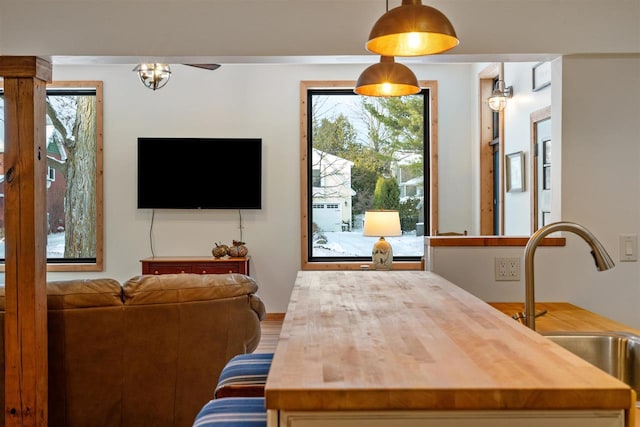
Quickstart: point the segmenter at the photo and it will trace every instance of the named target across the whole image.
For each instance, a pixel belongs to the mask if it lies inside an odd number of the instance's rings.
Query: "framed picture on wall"
[[[506,155],[506,184],[507,192],[523,192],[525,187],[525,179],[524,169],[525,165],[524,158],[524,153],[521,151]]]
[[[550,62],[540,62],[533,66],[532,73],[532,87],[533,91],[538,91],[546,87],[551,85],[551,66]]]

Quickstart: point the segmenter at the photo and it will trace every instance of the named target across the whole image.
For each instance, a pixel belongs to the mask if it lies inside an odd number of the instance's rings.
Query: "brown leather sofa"
[[[172,274],[166,275],[133,277],[122,285],[114,279],[94,279],[51,282],[47,283],[48,305],[49,404],[49,426],[56,427],[126,426],[185,427],[191,426],[199,410],[212,398],[219,374],[227,361],[236,354],[253,352],[261,337],[260,322],[265,314],[265,306],[256,294],[258,287],[252,277],[236,274],[210,275]],[[5,297],[3,287],[0,291],[0,332],[4,344]],[[1,375],[0,398],[4,401],[4,346],[0,350]],[[3,416],[0,425],[4,426]]]

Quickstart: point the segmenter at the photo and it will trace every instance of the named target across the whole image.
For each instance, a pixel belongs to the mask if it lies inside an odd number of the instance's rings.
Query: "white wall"
[[[472,124],[467,119],[475,109],[476,98],[468,77],[472,71],[472,67],[468,65],[456,64],[458,65],[443,65],[436,69],[447,70],[438,78],[438,165],[438,229],[442,231],[454,231],[469,230],[473,221],[472,189],[473,173],[471,166],[474,160],[472,135],[473,131]],[[418,77],[433,80],[437,76],[430,71],[425,73],[418,72]]]
[[[507,63],[504,67],[504,78],[507,86],[513,86],[513,97],[509,99],[504,111],[505,116],[504,155],[521,151],[524,155],[525,165],[524,171],[525,177],[525,188],[523,192],[506,192],[505,197],[505,235],[529,235],[531,228],[531,152],[530,117],[531,113],[551,105],[551,93],[554,88],[553,84],[541,90],[534,92],[532,88],[532,67],[537,63],[523,62],[521,63]]]
[[[557,192],[561,203],[563,220],[578,222],[590,229],[603,244],[617,264],[613,270],[597,273],[587,245],[574,235],[565,233],[568,246],[560,248],[539,248],[536,252],[536,297],[538,301],[567,301],[640,329],[640,262],[619,262],[618,235],[623,234],[638,234],[640,228],[640,55],[617,56],[581,55],[564,57],[561,62],[552,64],[553,80],[552,112],[554,149],[561,147],[561,153],[553,152],[554,168],[561,162],[561,191]],[[496,256],[523,256],[523,248],[434,248],[433,270],[486,301],[524,301],[524,282],[498,282],[494,280],[493,263]],[[553,188],[559,188],[560,177],[554,176]],[[554,77],[561,72],[561,82]],[[605,84],[607,96],[602,96]],[[614,100],[603,104],[602,99]],[[561,127],[555,123],[561,119]]]
[[[640,232],[640,55],[631,56],[574,56],[563,58],[562,65],[562,219],[581,222],[595,233],[617,261],[619,257],[618,238],[619,234],[636,234]],[[617,268],[602,277],[592,271],[566,272],[563,276],[566,283],[574,283],[567,289],[569,297],[577,303],[640,327],[640,266],[638,262],[617,262]],[[606,98],[615,103],[617,108],[612,108],[602,101]],[[589,257],[589,254],[570,253],[572,257]]]
[[[104,189],[105,271],[97,273],[48,273],[49,280],[83,276],[106,276],[124,280],[141,272],[140,259],[151,256],[149,237],[151,210],[136,210],[137,136],[232,137],[258,137],[263,139],[263,210],[243,210],[243,235],[252,256],[250,269],[260,286],[260,293],[270,312],[284,312],[300,263],[300,142],[299,85],[301,80],[354,80],[365,67],[356,65],[223,65],[218,71],[207,71],[178,65],[174,66],[172,78],[164,88],[155,92],[145,88],[131,70],[134,65],[109,65],[105,66],[54,66],[54,80],[102,80],[104,84]],[[238,211],[213,211],[157,210],[153,229],[155,256],[208,255],[216,242],[228,243],[240,237]],[[467,93],[469,65],[412,66],[419,79],[439,80],[439,132],[442,145],[463,153],[470,133],[469,124],[459,119],[461,110],[467,111],[471,101]],[[236,185],[241,192],[242,159],[211,160],[211,182],[202,182],[202,192],[212,185]],[[167,179],[181,179],[172,175],[168,161]]]
[[[526,183],[524,192],[518,193],[506,193],[504,202],[505,208],[505,235],[514,236],[530,235],[530,191],[531,187],[530,174],[530,113],[550,105],[553,86],[534,92],[532,88],[532,67],[538,62],[506,62],[504,66],[504,78],[506,86],[512,86],[514,95],[509,99],[503,112],[505,119],[504,142],[504,155],[520,151],[524,151]],[[480,127],[478,110],[475,105],[469,110],[472,134],[469,138],[467,151],[471,167],[463,179],[467,179],[470,190],[469,196],[471,200],[468,227],[463,223],[454,224],[454,229],[468,229],[470,235],[478,235],[480,214],[479,210],[480,202],[479,164],[480,154]],[[480,93],[479,84],[479,74],[490,64],[486,63],[477,63],[472,65],[470,76],[471,88],[471,93]],[[467,206],[459,206],[459,210]]]

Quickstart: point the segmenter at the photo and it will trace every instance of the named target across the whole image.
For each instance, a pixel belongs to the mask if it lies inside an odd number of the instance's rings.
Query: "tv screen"
[[[138,208],[193,209],[261,209],[261,202],[262,140],[258,138],[161,138],[139,137],[138,142]]]

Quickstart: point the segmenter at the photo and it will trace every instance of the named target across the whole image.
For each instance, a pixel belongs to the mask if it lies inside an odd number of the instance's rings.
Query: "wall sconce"
[[[513,90],[512,86],[505,87],[505,83],[502,79],[495,82],[494,88],[492,94],[487,100],[489,107],[494,111],[498,112],[503,110],[506,106],[507,98],[511,98],[513,94]]]
[[[393,57],[382,56],[379,63],[374,64],[366,68],[358,78],[354,92],[360,95],[369,96],[388,97],[410,95],[418,93],[421,89],[414,73],[406,66],[400,63],[396,63]]]
[[[459,41],[452,25],[448,18],[437,9],[422,4],[421,0],[402,0],[401,6],[388,10],[388,0],[387,1],[387,12],[379,18],[372,28],[366,46],[368,51],[384,56],[420,56],[441,53],[457,46]]]
[[[398,210],[373,210],[365,212],[363,236],[377,236],[381,238],[374,244],[372,251],[372,260],[374,269],[379,270],[391,270],[393,258],[393,252],[390,243],[385,240],[383,236],[401,236],[402,234]]]
[[[137,72],[140,79],[144,86],[155,91],[165,86],[171,77],[171,71],[168,64],[152,63],[145,64],[140,64],[131,71]]]

